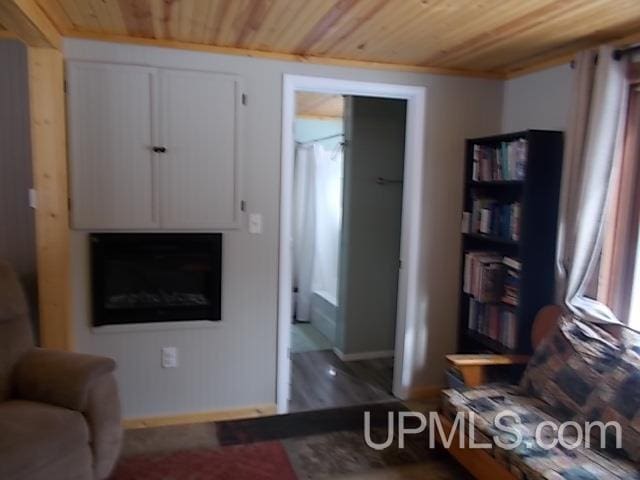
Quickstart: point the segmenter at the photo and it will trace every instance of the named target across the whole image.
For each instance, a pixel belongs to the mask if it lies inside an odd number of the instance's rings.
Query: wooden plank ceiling
[[[309,92],[296,92],[296,116],[306,118],[325,118],[330,119],[343,117],[344,105],[344,100],[341,95],[337,95]]]
[[[533,66],[564,59],[580,49],[640,32],[640,0],[36,0],[64,35],[123,40],[130,37],[197,44],[290,55],[310,61],[371,62],[417,70],[439,69],[502,76],[529,69]]]

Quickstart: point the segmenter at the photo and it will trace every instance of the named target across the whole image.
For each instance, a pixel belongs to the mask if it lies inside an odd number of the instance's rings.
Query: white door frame
[[[402,266],[399,272],[393,389],[393,394],[400,399],[407,398],[409,392],[410,370],[411,362],[405,349],[407,335],[411,335],[418,320],[418,298],[417,291],[421,238],[420,234],[422,193],[423,184],[422,179],[426,114],[426,87],[342,80],[330,78],[284,74],[283,84],[282,147],[279,259],[277,365],[276,401],[279,413],[287,413],[291,371],[289,352],[292,312],[292,204],[293,200],[295,95],[296,91],[309,91],[334,94],[403,99],[407,100],[406,131],[402,223],[400,255]]]

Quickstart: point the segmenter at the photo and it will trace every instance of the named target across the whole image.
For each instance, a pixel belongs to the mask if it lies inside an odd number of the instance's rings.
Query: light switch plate
[[[257,213],[250,213],[249,216],[249,224],[248,229],[251,234],[262,234],[262,215]]]
[[[31,187],[28,191],[28,198],[29,206],[34,209],[38,208],[37,207],[37,193],[35,189]]]

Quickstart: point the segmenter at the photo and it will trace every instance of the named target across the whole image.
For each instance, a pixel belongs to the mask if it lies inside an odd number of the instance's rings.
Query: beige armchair
[[[0,479],[7,480],[105,479],[110,473],[118,457],[122,438],[119,397],[116,383],[112,373],[116,363],[111,359],[82,354],[48,350],[34,347],[25,297],[14,272],[6,263],[0,262]]]

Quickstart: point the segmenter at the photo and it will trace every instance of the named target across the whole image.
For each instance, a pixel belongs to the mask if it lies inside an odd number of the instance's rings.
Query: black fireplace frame
[[[204,321],[221,321],[222,273],[222,233],[93,233],[89,236],[90,247],[91,277],[92,325],[96,327],[108,325],[117,325],[141,323],[154,323]],[[178,246],[190,252],[205,253],[211,257],[213,275],[208,279],[207,289],[210,295],[211,304],[207,306],[195,306],[181,307],[180,312],[174,307],[122,310],[116,315],[111,313],[104,307],[105,295],[105,271],[106,249],[116,247],[119,243],[131,246],[142,245],[151,241],[158,245],[165,245],[169,248]]]

